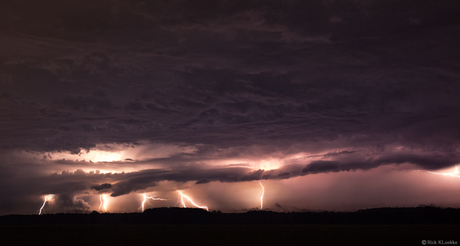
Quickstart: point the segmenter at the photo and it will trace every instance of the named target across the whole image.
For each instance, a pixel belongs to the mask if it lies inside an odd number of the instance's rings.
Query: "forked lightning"
[[[263,209],[263,205],[264,191],[265,190],[263,185],[262,184],[260,180],[259,183],[262,188],[262,193],[260,198],[261,204],[260,210],[261,209],[262,210]]]
[[[43,209],[47,201],[49,201],[53,196],[53,194],[48,194],[50,195],[46,196],[45,195],[44,202],[41,208],[40,207],[39,215],[41,215]]]
[[[200,206],[194,203],[191,199],[192,198],[190,198],[182,193],[181,191],[178,191],[181,196],[181,203],[184,208],[186,207],[186,206],[183,199],[184,197],[191,202],[194,206],[199,208],[206,209],[208,211],[209,211],[208,207],[204,206]]]
[[[144,208],[145,202],[148,200],[146,199],[157,200],[166,200],[168,199],[158,198],[152,197],[148,197],[144,194],[146,193],[142,194],[144,199],[142,203],[142,212],[144,212]]]
[[[108,199],[106,194],[101,194],[100,197],[100,205],[98,210],[101,211],[101,207],[103,207],[104,211],[107,212]]]

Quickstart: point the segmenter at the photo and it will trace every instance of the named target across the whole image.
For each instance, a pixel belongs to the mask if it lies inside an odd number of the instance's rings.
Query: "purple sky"
[[[99,209],[99,194],[109,194],[108,210],[112,212],[139,212],[143,193],[169,200],[152,202],[145,207],[180,206],[179,190],[212,210],[241,211],[260,208],[261,182],[265,187],[264,208],[276,211],[331,210],[338,211],[387,206],[417,206],[421,204],[460,207],[460,178],[426,172],[452,173],[460,160],[460,45],[460,3],[455,0],[396,0],[226,1],[222,0],[140,1],[115,0],[83,1],[26,0],[0,2],[0,197],[0,214],[36,214],[43,203],[44,195],[55,194],[45,207],[46,212],[88,212]]]

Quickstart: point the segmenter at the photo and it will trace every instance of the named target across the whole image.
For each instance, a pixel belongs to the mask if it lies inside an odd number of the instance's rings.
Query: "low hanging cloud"
[[[460,162],[460,156],[456,154],[443,155],[437,154],[432,155],[414,154],[389,154],[376,158],[372,158],[350,161],[324,161],[320,160],[309,163],[301,172],[303,174],[311,174],[343,171],[364,170],[375,168],[381,165],[409,163],[414,164],[425,170],[434,170],[449,167]]]
[[[87,212],[90,210],[90,206],[88,203],[81,199],[76,198],[73,194],[66,193],[62,193],[60,194],[59,194],[55,197],[53,197],[53,204],[52,209],[53,207],[58,211],[62,211],[70,213],[76,213]]]
[[[251,167],[232,166],[228,167],[222,166],[213,167],[209,166],[188,166],[165,169],[149,169],[124,173],[111,173],[103,174],[87,173],[79,171],[71,173],[54,174],[53,176],[57,179],[65,178],[70,185],[69,180],[74,180],[74,187],[79,182],[87,183],[105,180],[110,182],[92,185],[91,189],[98,191],[111,191],[111,196],[115,197],[157,186],[158,182],[165,181],[171,181],[183,183],[191,181],[196,181],[195,185],[206,184],[212,182],[248,182],[256,180],[274,180],[287,179],[295,177],[322,173],[367,170],[373,169],[383,165],[397,165],[406,163],[413,164],[415,169],[428,170],[450,167],[460,162],[460,156],[453,153],[440,154],[439,152],[433,153],[389,153],[371,156],[362,155],[363,151],[354,151],[354,156],[350,157],[351,153],[345,153],[348,158],[343,158],[343,156],[326,154],[321,156],[329,160],[318,160],[312,161],[306,164],[288,164],[272,170],[255,169]]]
[[[95,185],[90,188],[96,190],[98,191],[106,189],[110,189],[112,186],[112,184],[108,183],[104,183],[100,185]]]

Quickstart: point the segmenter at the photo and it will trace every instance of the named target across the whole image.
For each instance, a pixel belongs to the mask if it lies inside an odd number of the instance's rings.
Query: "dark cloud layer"
[[[168,1],[154,3],[115,1],[101,1],[85,4],[76,1],[69,3],[41,2],[3,3],[1,69],[2,113],[2,147],[52,151],[94,147],[98,143],[151,141],[203,143],[226,147],[238,145],[267,143],[278,144],[330,141],[345,139],[344,145],[399,143],[434,147],[456,145],[458,136],[458,116],[454,114],[459,107],[457,92],[457,49],[459,18],[457,14],[459,6],[455,0],[435,4],[430,1],[318,1],[299,1],[238,2],[216,1],[180,2]]]
[[[96,185],[95,185],[90,188],[98,191],[106,189],[109,189],[113,186],[109,183],[102,183],[104,184]]]
[[[58,196],[54,205],[60,210],[63,211],[71,213],[82,212],[87,212],[90,208],[90,206],[84,201],[80,199],[75,199],[72,194],[64,193]]]
[[[79,191],[111,189],[113,197],[154,186],[158,181],[167,180],[182,182],[193,181],[203,185],[212,181],[231,182],[265,179],[282,179],[309,174],[355,170],[367,170],[386,164],[412,163],[423,169],[432,170],[451,166],[458,163],[460,92],[459,78],[460,6],[459,1],[397,0],[227,1],[107,1],[24,1],[0,2],[0,149],[5,156],[16,151],[47,153],[49,164],[65,166],[67,170],[77,170],[73,166],[85,164],[52,160],[50,153],[82,154],[100,145],[123,144],[137,148],[144,142],[196,147],[196,152],[142,160],[127,158],[121,165],[155,163],[163,167],[110,178],[80,173],[81,179],[69,180],[57,189],[51,174],[40,193],[56,192],[70,194]],[[317,160],[296,160],[276,170],[255,170],[248,167],[210,168],[209,163],[227,158],[249,157],[266,157],[273,153],[291,154],[302,152],[317,156]],[[22,169],[5,160],[0,166],[10,173],[21,176]],[[76,203],[70,197],[61,205]],[[84,210],[84,203],[76,206]]]
[[[460,156],[456,155],[445,155],[435,154],[431,155],[423,154],[389,154],[387,155],[382,155],[375,159],[371,158],[359,160],[337,161],[316,161],[312,162],[302,169],[301,173],[306,174],[311,174],[329,172],[334,172],[356,170],[368,170],[382,165],[391,164],[395,164],[410,163],[418,165],[422,169],[430,170],[448,167],[460,162]]]

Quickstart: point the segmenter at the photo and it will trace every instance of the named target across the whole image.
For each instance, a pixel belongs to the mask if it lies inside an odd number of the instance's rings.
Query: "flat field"
[[[134,245],[138,246],[143,245],[422,245],[422,240],[451,240],[460,241],[460,225],[125,225],[118,225],[0,225],[0,245],[7,245]]]

